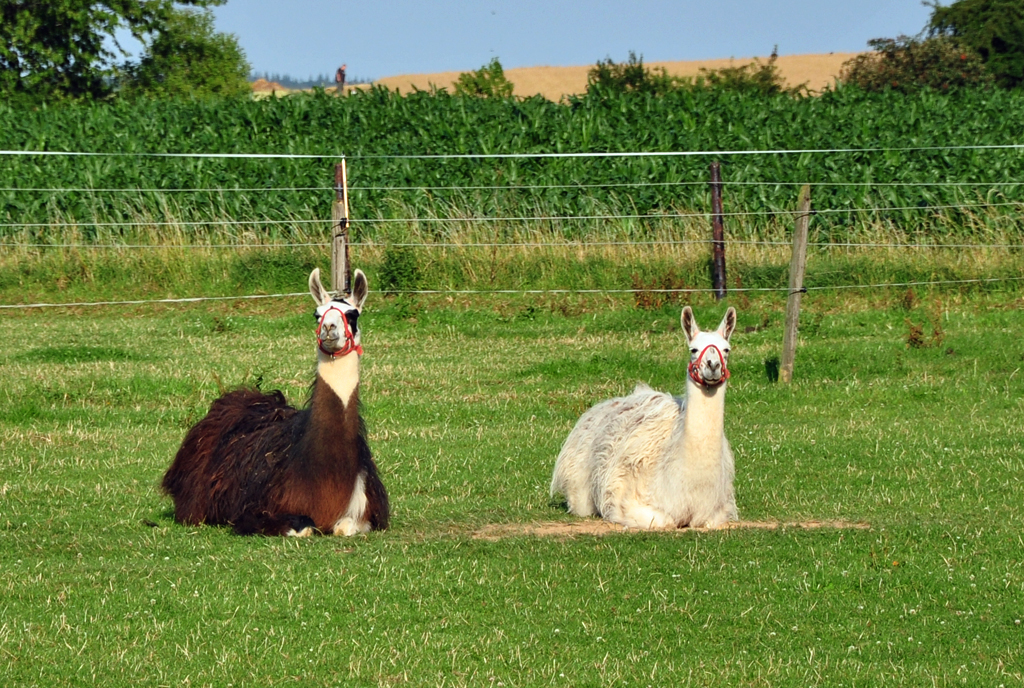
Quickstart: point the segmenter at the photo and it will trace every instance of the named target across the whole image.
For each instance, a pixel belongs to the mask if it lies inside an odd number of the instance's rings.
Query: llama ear
[[[319,268],[314,268],[309,277],[309,287],[310,293],[318,306],[328,303],[331,299],[330,294],[326,291],[321,282]]]
[[[368,294],[368,284],[366,276],[361,270],[357,269],[354,274],[353,278],[351,298],[353,303],[357,309],[361,310],[364,304]]]
[[[724,339],[729,340],[736,326],[737,316],[735,309],[736,308],[730,307],[726,312],[718,328],[718,332]]]
[[[693,340],[700,332],[699,328],[694,318],[692,310],[689,305],[683,308],[681,316],[681,326],[683,331],[686,336],[688,342]]]

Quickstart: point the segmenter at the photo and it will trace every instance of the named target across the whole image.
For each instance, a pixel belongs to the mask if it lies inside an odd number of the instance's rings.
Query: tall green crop
[[[1024,181],[1024,150],[907,150],[903,148],[1012,144],[1024,141],[1024,92],[978,91],[868,94],[848,88],[813,98],[767,97],[715,91],[680,91],[657,97],[637,93],[577,98],[558,104],[541,99],[482,99],[423,92],[403,96],[377,89],[340,99],[321,93],[262,100],[120,102],[28,109],[0,105],[0,149],[118,153],[266,153],[316,155],[311,159],[240,159],[0,156],[0,223],[196,221],[230,219],[246,222],[328,218],[333,163],[342,155],[348,156],[353,215],[358,218],[446,217],[516,217],[703,212],[708,209],[707,170],[711,157],[451,159],[441,160],[404,159],[387,156],[498,153],[856,149],[862,153],[721,155],[727,213],[784,214],[794,208],[798,183],[813,182],[818,229],[837,237],[861,222],[883,222],[908,231],[952,231],[966,215],[956,208],[936,210],[925,207],[1024,201],[1023,189],[994,183]],[[18,192],[11,189],[156,188],[127,194],[81,191]],[[756,215],[732,222],[734,233],[755,232],[766,216]],[[1001,222],[1016,223],[1016,206],[987,212]],[[387,224],[362,224],[358,232],[387,233]],[[275,224],[246,226],[245,231],[272,232]],[[553,188],[467,189],[492,186]],[[183,194],[176,189],[216,189]],[[402,191],[380,187],[419,187]]]

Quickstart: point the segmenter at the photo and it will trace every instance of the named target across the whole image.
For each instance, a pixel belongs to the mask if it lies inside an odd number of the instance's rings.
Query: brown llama
[[[359,365],[362,350],[357,320],[368,293],[366,276],[356,269],[351,297],[332,299],[321,283],[318,268],[309,277],[309,289],[317,305],[318,366],[308,408],[300,410],[288,405],[280,390],[266,394],[256,389],[236,389],[214,401],[207,415],[189,431],[162,482],[163,491],[174,498],[176,521],[187,524],[231,525],[237,534],[307,536],[316,532],[347,535],[388,528],[389,502],[368,445],[358,402]]]

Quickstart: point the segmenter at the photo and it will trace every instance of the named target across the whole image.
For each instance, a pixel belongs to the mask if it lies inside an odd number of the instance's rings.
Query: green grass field
[[[364,326],[363,404],[373,450],[393,503],[392,529],[365,537],[294,540],[236,537],[220,528],[177,526],[157,485],[184,434],[224,387],[256,382],[302,401],[314,366],[311,299],[183,307],[3,313],[0,326],[0,683],[7,685],[238,685],[730,686],[1021,685],[1024,681],[1024,338],[1024,303],[1019,292],[876,293],[842,299],[824,294],[806,297],[794,385],[770,383],[764,364],[781,350],[783,312],[780,298],[741,299],[725,424],[736,455],[738,507],[743,520],[793,522],[821,519],[870,524],[869,528],[776,529],[549,537],[517,533],[516,524],[575,520],[547,496],[550,473],[561,443],[582,411],[600,399],[628,392],[638,380],[679,393],[686,373],[677,305],[642,311],[625,298],[493,297],[465,301],[385,299],[371,285]],[[698,322],[711,328],[725,308],[702,296],[694,301]],[[473,535],[490,524],[507,524],[505,537],[483,541]]]

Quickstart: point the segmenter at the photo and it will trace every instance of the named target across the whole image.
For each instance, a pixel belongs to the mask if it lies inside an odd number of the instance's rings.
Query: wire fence
[[[379,248],[383,247],[457,249],[476,248],[545,249],[556,248],[579,249],[606,247],[639,247],[713,245],[713,239],[700,239],[554,242],[390,242],[350,242],[348,246],[356,248]],[[189,250],[210,249],[271,249],[321,247],[326,243],[322,241],[310,242],[236,243],[214,244],[131,244],[0,242],[0,248],[94,249],[101,250],[142,249],[185,249]],[[1024,243],[936,243],[862,242],[836,242],[808,242],[807,246],[824,249],[838,248],[941,249],[945,250],[966,249],[1024,249]],[[728,239],[728,245],[753,246],[791,246],[793,242],[785,241]]]
[[[682,180],[658,182],[615,182],[570,184],[436,185],[415,185],[411,186],[391,185],[349,186],[349,191],[477,191],[481,190],[498,191],[574,189],[629,188],[689,186],[706,186],[709,182],[705,180]],[[63,187],[0,187],[0,192],[49,193],[246,193],[333,191],[334,186],[279,187],[271,186],[255,187],[217,187],[195,188],[184,187],[168,188],[159,187],[143,188]],[[780,186],[845,187],[885,188],[890,187],[931,187],[998,188],[1023,186],[1024,182],[1006,181],[966,182],[944,181],[886,182],[870,181],[728,181],[724,180],[719,184],[726,186],[776,187]]]
[[[327,228],[331,222],[325,217],[296,217],[277,219],[255,217],[246,219],[60,220],[0,223],[0,230],[34,234],[34,240],[0,240],[0,249],[66,249],[99,251],[148,250],[263,250],[328,248],[329,239],[301,241],[252,240],[192,242],[70,241],[38,239],[39,233],[90,230],[256,228]],[[534,214],[460,213],[452,207],[447,215],[408,214],[391,217],[351,217],[351,227],[410,225],[526,225],[591,222],[651,222],[710,221],[712,211],[663,212],[539,213]],[[695,246],[711,244],[712,238],[561,239],[545,236],[534,240],[470,241],[447,240],[440,236],[436,241],[403,241],[384,238],[351,242],[353,248],[377,249],[386,248],[466,250],[471,249],[593,249]],[[584,158],[775,155],[975,150],[1024,150],[1024,144],[996,145],[754,151],[678,151],[552,154],[545,153],[417,156],[352,156],[348,159],[439,160],[495,158]],[[519,192],[612,189],[639,192],[649,189],[708,186],[708,180],[682,179],[604,182],[439,185],[362,183],[348,187],[348,192]],[[273,194],[322,193],[325,202],[337,187],[309,185],[267,186],[140,187],[78,186],[0,187],[0,192],[15,196],[22,194],[106,194],[115,196],[155,194]],[[888,214],[918,214],[940,216],[946,213],[980,214],[997,209],[1000,214],[985,220],[1020,223],[1024,200],[944,203],[888,204],[814,208],[813,216],[879,217]],[[721,181],[721,187],[776,189],[802,186],[871,189],[908,188],[999,191],[1024,186],[1024,182],[1001,181],[792,181]],[[1024,241],[971,242],[935,236],[918,241],[812,241],[807,244],[814,249],[979,250],[1013,251],[1024,248]],[[609,289],[393,289],[385,293],[433,295],[544,294],[711,293],[712,288],[633,288]],[[0,151],[0,156],[143,157],[254,159],[324,158],[341,159],[340,155],[143,153],[138,154],[42,151]],[[305,295],[300,293],[56,303],[0,304],[0,309],[19,309],[191,303],[210,301],[285,298]],[[1021,282],[1024,276],[1013,276],[810,286],[802,291],[897,288]],[[743,210],[716,213],[725,220],[793,218],[804,211],[793,209]],[[759,247],[788,247],[792,242],[768,238],[729,238],[726,245]],[[728,289],[738,293],[787,293],[788,287],[738,287]]]
[[[1024,144],[1011,143],[1007,144],[988,144],[835,148],[801,149],[752,149],[685,151],[620,151],[564,152],[473,153],[451,154],[360,154],[350,155],[337,151],[327,151],[316,153],[242,153],[77,151],[24,150],[0,150],[0,156],[55,157],[158,158],[229,159],[287,159],[382,160],[427,160],[534,159],[623,158],[720,157],[763,155],[816,155],[929,152],[1016,150],[1024,149]]]
[[[382,224],[516,222],[547,222],[589,220],[657,220],[706,219],[712,216],[711,210],[686,213],[637,213],[633,214],[615,213],[592,215],[455,215],[447,217],[381,217],[349,218],[349,224]],[[105,221],[0,222],[0,228],[47,228],[56,229],[82,227],[196,227],[279,226],[325,224],[328,219],[294,219],[282,220],[253,219],[247,220],[165,220]],[[811,215],[852,214],[863,215],[896,212],[920,212],[950,210],[964,210],[971,211],[987,208],[1005,208],[1024,209],[1024,202],[1000,202],[992,203],[857,207],[847,208],[821,208],[811,211]],[[717,213],[721,218],[773,217],[803,214],[801,210],[740,211]]]

